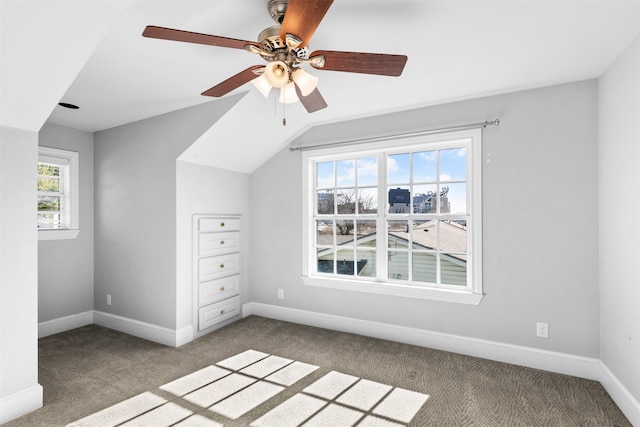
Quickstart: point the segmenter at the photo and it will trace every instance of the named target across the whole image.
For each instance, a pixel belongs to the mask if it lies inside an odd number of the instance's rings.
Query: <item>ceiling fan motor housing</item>
[[[258,40],[263,46],[266,52],[277,54],[273,56],[260,55],[267,61],[278,60],[282,60],[286,62],[286,57],[290,53],[292,57],[307,59],[309,54],[308,46],[296,48],[289,48],[286,43],[280,37],[280,25],[265,28],[258,36]]]

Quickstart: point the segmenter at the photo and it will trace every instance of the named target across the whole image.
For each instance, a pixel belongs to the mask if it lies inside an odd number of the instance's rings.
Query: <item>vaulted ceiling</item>
[[[640,32],[640,0],[565,1],[483,1],[405,0],[383,1],[335,0],[310,42],[310,51],[319,49],[402,54],[409,58],[402,77],[389,77],[306,69],[320,79],[318,87],[329,107],[309,115],[299,103],[284,105],[275,102],[275,90],[266,100],[249,83],[225,95],[241,97],[225,116],[210,128],[186,159],[250,173],[297,135],[314,125],[487,95],[599,77]],[[145,38],[141,34],[146,25],[155,25],[246,40],[257,41],[258,32],[274,24],[266,9],[267,0],[189,1],[182,0],[128,1],[19,1],[1,0],[2,76],[2,125],[37,130],[46,121],[90,131],[98,131],[202,103],[218,101],[199,94],[248,66],[265,63],[260,57],[241,50]],[[226,154],[211,160],[206,154],[213,144]],[[81,106],[79,110],[68,110],[56,105],[60,100]],[[287,127],[281,124],[286,115]]]

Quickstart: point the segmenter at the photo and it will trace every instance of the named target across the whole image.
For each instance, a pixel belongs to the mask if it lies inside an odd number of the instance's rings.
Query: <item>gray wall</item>
[[[640,38],[637,38],[609,69],[599,82],[599,143],[598,147],[600,258],[600,333],[601,359],[636,399],[640,401],[640,281],[640,245],[640,154]]]
[[[597,99],[596,80],[576,83],[466,101],[323,126],[302,135],[296,143],[308,144],[442,127],[500,117],[502,125],[484,130],[483,153],[491,162],[483,162],[483,219],[484,298],[479,306],[474,306],[303,286],[301,279],[301,155],[283,150],[251,176],[251,203],[260,214],[251,216],[251,246],[260,249],[252,251],[251,270],[251,301],[404,326],[592,357],[599,357],[597,189],[596,167],[597,143]],[[536,338],[536,321],[549,322],[549,339]],[[277,300],[277,288],[285,289],[285,300]]]
[[[93,309],[94,259],[93,178],[94,174],[93,165],[94,160],[93,133],[52,124],[45,124],[39,133],[39,145],[79,152],[80,229],[82,230],[76,239],[62,240],[44,240],[38,242],[38,313],[39,322],[55,319],[88,311]]]
[[[94,309],[171,329],[176,327],[176,158],[238,101],[237,96],[223,99],[95,133],[95,270]],[[112,306],[106,306],[106,294],[112,294]]]
[[[37,146],[38,136],[36,132],[0,126],[0,335],[0,424],[42,406],[42,388],[38,385],[37,276],[37,232],[35,216]]]

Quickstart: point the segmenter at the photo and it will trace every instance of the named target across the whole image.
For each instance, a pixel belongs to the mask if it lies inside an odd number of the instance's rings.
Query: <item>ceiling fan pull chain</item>
[[[283,126],[286,126],[286,102],[284,102],[283,105],[283,120],[282,122]]]

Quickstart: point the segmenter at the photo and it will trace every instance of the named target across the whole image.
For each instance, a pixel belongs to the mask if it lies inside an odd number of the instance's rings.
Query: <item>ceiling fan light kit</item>
[[[269,0],[267,7],[270,16],[279,24],[263,30],[258,37],[260,43],[155,26],[147,26],[141,35],[145,37],[201,44],[245,50],[262,58],[267,62],[266,66],[253,66],[246,69],[205,91],[201,95],[220,97],[249,82],[253,84],[263,96],[268,97],[272,87],[280,88],[279,102],[292,103],[300,101],[309,113],[324,109],[327,105],[317,88],[319,79],[302,68],[301,64],[307,64],[317,70],[336,71],[392,76],[400,76],[408,58],[404,55],[396,55],[322,50],[309,54],[307,47],[310,39],[334,0]]]
[[[251,81],[251,82],[262,95],[266,98],[268,98],[268,96],[272,88],[272,86],[268,81],[265,74],[263,73],[258,77],[252,80]]]

